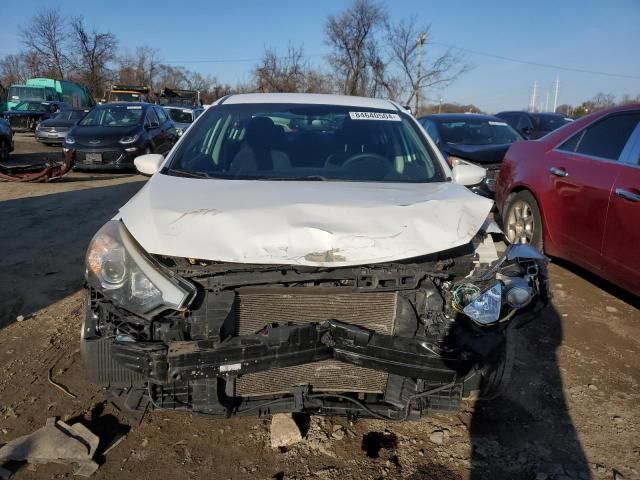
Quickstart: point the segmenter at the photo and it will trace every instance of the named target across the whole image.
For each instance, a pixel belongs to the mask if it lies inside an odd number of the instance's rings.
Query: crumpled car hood
[[[414,184],[314,181],[262,181],[195,179],[156,174],[120,211],[120,218],[135,238],[148,253],[229,262],[269,264],[284,264],[335,267],[367,264],[400,260],[438,252],[469,242],[485,221],[492,205],[490,200],[477,196],[462,186],[450,183]]]

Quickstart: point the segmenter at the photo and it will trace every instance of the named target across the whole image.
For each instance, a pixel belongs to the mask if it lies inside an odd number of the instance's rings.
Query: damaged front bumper
[[[484,264],[473,247],[410,263],[339,269],[233,265],[182,259],[159,259],[166,267],[195,285],[198,292],[186,311],[164,311],[146,319],[121,309],[90,282],[81,351],[91,379],[106,388],[110,397],[125,413],[138,414],[147,405],[221,417],[297,411],[331,415],[365,416],[399,420],[418,418],[429,410],[456,410],[461,399],[480,391],[480,395],[492,394],[504,386],[510,366],[508,334],[517,322],[526,318],[506,303],[500,305],[499,319],[487,326],[466,316],[464,306],[482,295],[472,295],[470,285],[492,286],[497,279],[506,290],[511,280],[520,277],[531,289],[532,299],[523,310],[533,311],[548,299],[544,258],[530,249],[512,246],[498,259]]]

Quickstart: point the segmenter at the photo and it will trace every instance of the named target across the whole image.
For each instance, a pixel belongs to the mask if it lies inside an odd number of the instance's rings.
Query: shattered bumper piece
[[[73,475],[89,477],[98,469],[98,465],[93,459],[99,444],[99,438],[80,423],[69,425],[64,422],[53,418],[48,418],[45,426],[28,435],[23,436],[9,442],[0,449],[0,463],[3,464],[9,461],[24,461],[34,464],[52,463],[69,464],[76,464],[80,467]]]

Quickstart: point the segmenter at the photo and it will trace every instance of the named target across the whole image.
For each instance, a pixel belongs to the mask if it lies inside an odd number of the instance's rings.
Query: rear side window
[[[612,116],[608,117],[589,126],[562,144],[558,149],[590,156],[613,160],[618,160],[628,139],[640,120],[640,113],[631,113]]]
[[[526,129],[531,130],[533,129],[533,126],[528,116],[526,115],[518,115],[518,119],[516,129],[522,131]]]
[[[439,144],[440,140],[440,136],[437,128],[434,122],[430,120],[426,119],[422,119],[420,122],[434,142],[434,143]]]
[[[157,116],[154,109],[150,107],[147,113],[147,123],[150,125],[154,124],[159,125],[158,117]]]

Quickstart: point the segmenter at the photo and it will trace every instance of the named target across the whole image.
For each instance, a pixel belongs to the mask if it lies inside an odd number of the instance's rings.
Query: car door
[[[162,152],[163,154],[169,151],[175,142],[175,137],[177,137],[173,123],[169,118],[165,111],[162,107],[155,107],[156,113],[158,117],[163,138],[163,148]]]
[[[530,139],[534,133],[534,126],[529,116],[525,113],[517,113],[517,121],[515,129],[523,135],[528,139]]]
[[[150,107],[147,111],[145,123],[145,128],[147,129],[147,133],[152,144],[154,153],[159,153],[163,152],[164,146],[165,141],[163,137],[163,133],[160,127],[160,123],[154,108]]]
[[[546,216],[548,234],[560,251],[560,255],[588,268],[598,270],[602,268],[601,254],[610,195],[615,181],[619,173],[619,158],[640,117],[638,113],[621,112],[612,114],[598,120],[584,128],[547,154],[545,164],[547,170],[549,189],[546,201],[547,209],[551,210]]]
[[[639,122],[622,153],[617,167],[618,173],[613,185],[606,221],[602,255],[606,272],[611,280],[640,296],[640,124]]]

